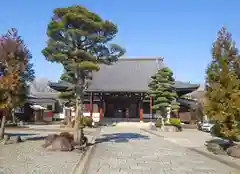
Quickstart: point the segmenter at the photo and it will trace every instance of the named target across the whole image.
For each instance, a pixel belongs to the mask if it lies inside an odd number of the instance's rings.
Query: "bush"
[[[169,118],[169,123],[173,125],[180,125],[181,123],[180,119],[176,118]]]
[[[169,125],[169,126],[173,126],[177,127],[178,131],[182,131],[182,128],[180,119],[176,118],[169,118],[169,124],[166,124],[166,126]]]
[[[155,123],[155,125],[157,128],[161,128],[162,126],[162,120],[161,119],[157,119]]]
[[[233,129],[224,134],[222,133],[221,132],[221,123],[217,122],[216,122],[211,131],[211,135],[217,137],[224,138],[222,139],[227,139],[233,141],[240,141],[240,134],[239,123],[237,123],[233,125]]]
[[[236,125],[236,129],[235,127],[236,131],[235,140],[238,142],[240,142],[240,123],[239,121]]]
[[[221,138],[230,140],[235,141],[236,139],[236,135],[238,135],[238,132],[237,134],[236,129],[231,130],[228,132],[224,134],[221,132],[222,125],[220,124],[222,123],[216,122],[214,126],[212,127],[211,134],[212,136],[219,137]]]
[[[83,125],[88,127],[92,127],[93,119],[91,117],[87,116],[85,117],[83,117]]]
[[[240,122],[235,122],[235,124],[233,126],[236,131],[236,132],[240,132]]]
[[[222,137],[221,131],[221,127],[220,123],[216,122],[214,126],[212,127],[211,134],[212,136],[221,137]]]

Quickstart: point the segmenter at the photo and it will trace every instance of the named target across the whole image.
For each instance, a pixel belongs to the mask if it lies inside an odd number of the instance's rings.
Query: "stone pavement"
[[[185,147],[202,147],[206,141],[213,139],[210,133],[203,132],[195,129],[185,129],[181,132],[167,132],[155,131],[158,135],[162,136],[167,140]]]
[[[222,160],[229,164],[229,163],[233,163],[229,165],[239,166],[238,167],[239,169],[240,163],[240,159],[234,158],[227,155],[215,155],[207,150],[205,145],[204,145],[206,141],[213,139],[213,138],[210,133],[208,133],[196,130],[188,129],[186,129],[181,132],[164,132],[160,131],[146,130],[147,131],[164,138],[166,140],[183,147],[190,148],[201,153],[203,153],[209,155],[214,156],[213,158],[217,157],[218,159],[222,161]]]
[[[113,174],[117,173],[122,174],[225,174],[236,173],[237,171],[217,161],[212,160],[195,152],[189,150],[185,147],[179,146],[173,143],[139,129],[129,128],[106,127],[101,130],[100,138],[98,139],[90,161],[85,174]]]

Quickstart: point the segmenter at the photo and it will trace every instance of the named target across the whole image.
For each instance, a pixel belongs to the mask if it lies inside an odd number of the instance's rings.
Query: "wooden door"
[[[129,111],[129,118],[136,118],[138,116],[137,111],[137,104],[130,104]]]
[[[106,117],[113,117],[114,115],[114,105],[110,103],[106,103]]]

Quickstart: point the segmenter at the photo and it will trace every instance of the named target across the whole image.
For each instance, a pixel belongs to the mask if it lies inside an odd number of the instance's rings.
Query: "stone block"
[[[9,144],[10,136],[5,134],[3,139],[3,143],[4,145]]]
[[[178,128],[174,126],[164,126],[163,129],[165,132],[178,132]]]
[[[12,138],[11,136],[12,142],[13,144],[14,142],[14,144],[22,142],[22,140],[20,136],[13,136]]]
[[[240,158],[240,145],[237,145],[230,147],[226,150],[228,155],[232,157],[239,158]]]
[[[208,143],[207,146],[207,150],[214,153],[215,154],[225,154],[225,151],[224,150],[219,144],[215,143]]]

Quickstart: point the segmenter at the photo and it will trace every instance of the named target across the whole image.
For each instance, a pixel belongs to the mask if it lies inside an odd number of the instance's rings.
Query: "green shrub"
[[[234,125],[234,128],[240,131],[240,122],[238,121],[236,121]]]
[[[85,117],[83,117],[83,125],[88,127],[92,127],[93,119],[91,117],[87,116]]]
[[[155,126],[159,128],[163,127],[162,126],[162,120],[161,119],[157,119],[155,123]]]
[[[180,119],[176,118],[169,118],[169,123],[164,125],[174,126],[177,127],[178,131],[182,131],[182,128]]]
[[[221,131],[221,123],[217,122],[216,122],[211,131],[211,135],[213,136],[222,138],[234,141],[240,141],[240,134],[239,123],[237,123],[233,125],[233,129],[231,130],[229,134],[223,134]]]
[[[173,125],[180,125],[181,123],[180,119],[176,118],[169,118],[169,123]]]
[[[240,134],[238,132],[238,134],[234,136],[234,140],[237,142],[240,142]]]
[[[216,124],[212,127],[211,134],[212,136],[221,137],[222,137],[221,131],[221,127],[220,123],[216,122],[218,123],[214,123]]]

